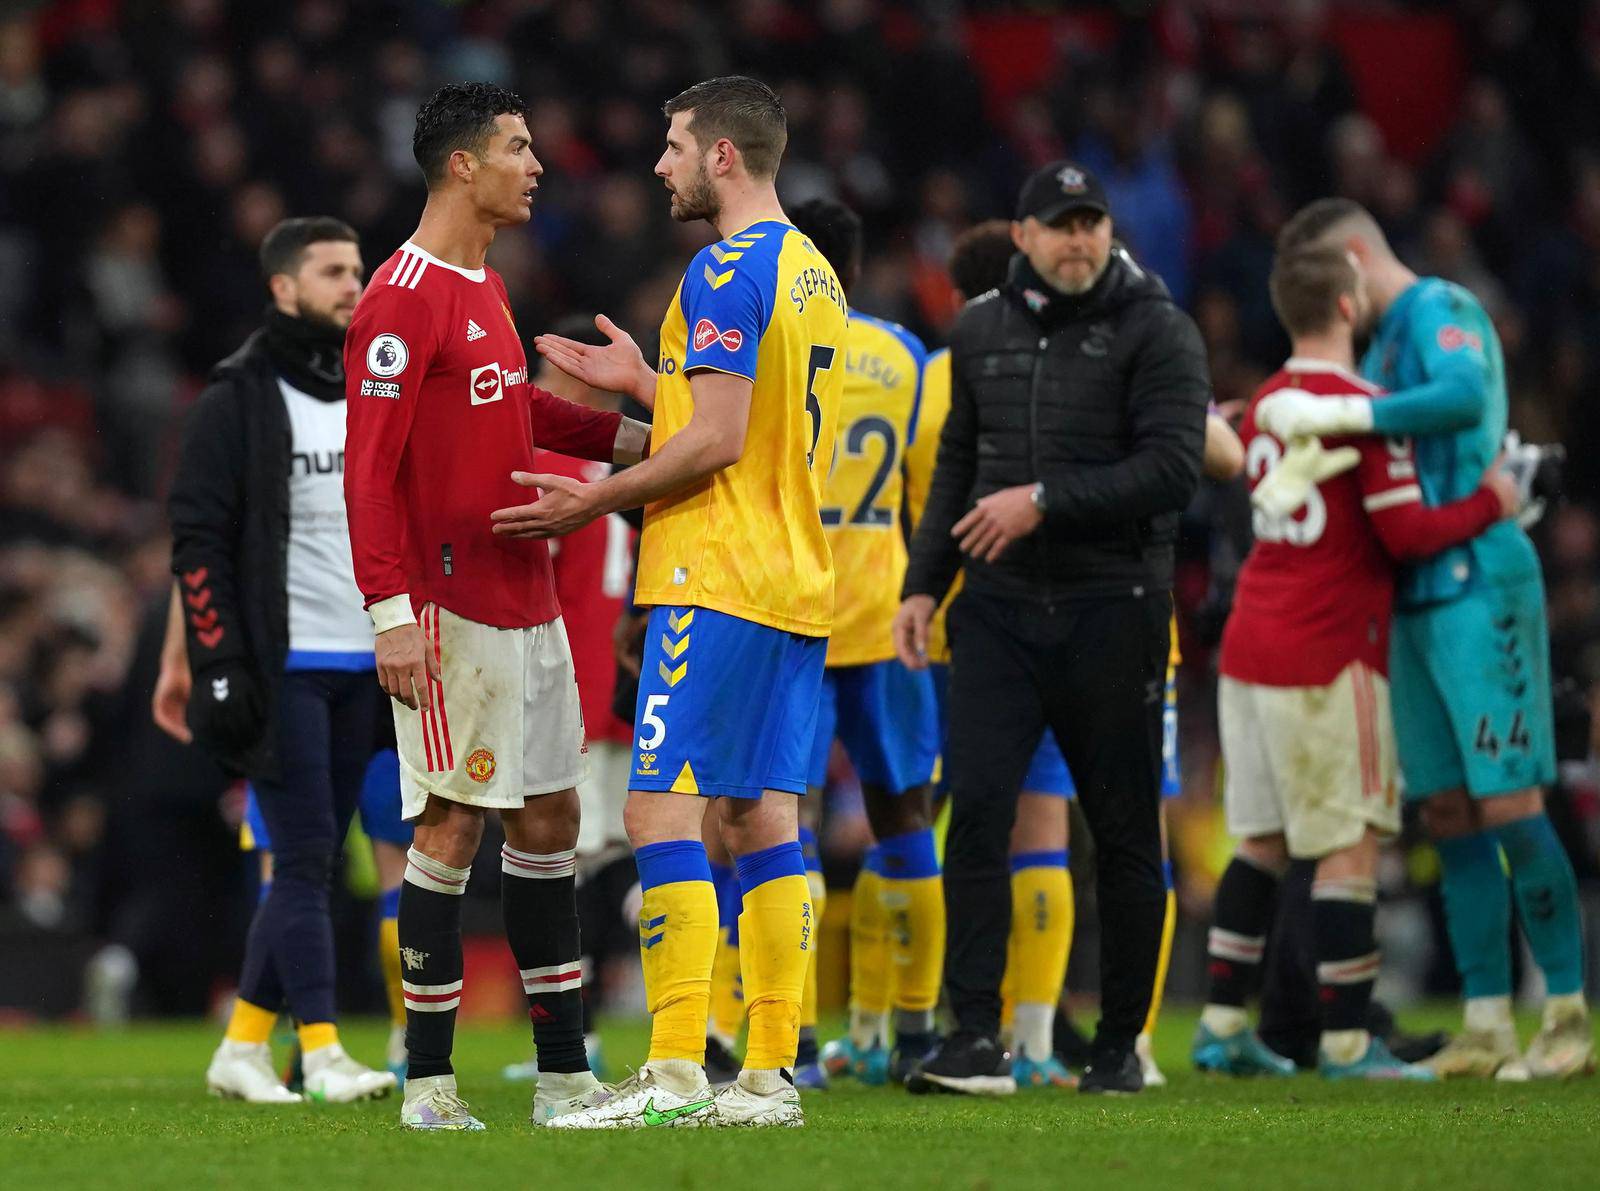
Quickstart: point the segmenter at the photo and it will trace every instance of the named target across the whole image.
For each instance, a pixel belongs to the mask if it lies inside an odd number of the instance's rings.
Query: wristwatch
[[[1043,515],[1047,513],[1047,501],[1044,483],[1040,481],[1034,484],[1030,492],[1030,498],[1035,508]]]

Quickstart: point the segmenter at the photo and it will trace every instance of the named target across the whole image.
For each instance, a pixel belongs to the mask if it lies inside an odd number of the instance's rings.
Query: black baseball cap
[[[1088,209],[1109,215],[1109,205],[1102,185],[1091,171],[1070,161],[1058,160],[1043,167],[1031,175],[1021,190],[1015,218],[1019,221],[1031,216],[1049,224],[1070,210]]]

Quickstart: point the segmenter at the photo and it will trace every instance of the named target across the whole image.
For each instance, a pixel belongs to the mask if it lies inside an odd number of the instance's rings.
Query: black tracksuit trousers
[[[1146,1018],[1156,969],[1165,907],[1159,817],[1163,695],[1169,645],[1170,595],[1166,591],[1055,604],[1023,603],[965,590],[948,613],[951,650],[945,771],[953,805],[943,872],[949,934],[944,978],[959,1029],[995,1037],[999,1030],[1002,982],[1012,906],[1008,846],[1021,784],[1046,727],[1053,730],[1076,784],[1080,804],[1095,842],[1102,949],[1102,1011],[1097,1048],[1130,1048]]]

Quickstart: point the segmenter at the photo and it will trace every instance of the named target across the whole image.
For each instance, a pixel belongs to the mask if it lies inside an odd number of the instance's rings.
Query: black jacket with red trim
[[[172,565],[184,606],[189,664],[199,691],[206,672],[240,663],[249,669],[261,692],[262,722],[254,744],[244,748],[196,738],[231,773],[253,778],[277,777],[275,719],[288,645],[288,591],[289,481],[292,434],[278,379],[282,374],[297,388],[324,399],[343,399],[343,363],[336,345],[327,357],[299,322],[274,313],[266,327],[252,334],[237,351],[217,364],[188,416],[178,466],[167,503],[173,536]],[[327,367],[327,383],[321,385],[307,367]]]

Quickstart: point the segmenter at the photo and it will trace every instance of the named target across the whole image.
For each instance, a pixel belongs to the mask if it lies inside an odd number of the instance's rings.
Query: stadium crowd
[[[264,232],[286,215],[333,213],[359,230],[369,268],[409,234],[423,191],[409,149],[416,106],[441,80],[490,78],[527,96],[536,151],[546,167],[530,227],[501,234],[489,261],[505,278],[520,326],[543,329],[574,310],[610,310],[650,350],[656,320],[705,228],[674,224],[648,172],[660,149],[660,101],[695,80],[736,68],[773,82],[788,108],[791,142],[779,185],[786,202],[830,194],[865,218],[870,258],[852,303],[938,341],[954,312],[944,265],[953,237],[974,221],[1002,214],[1030,169],[1070,152],[1106,180],[1120,235],[1196,317],[1208,346],[1217,402],[1234,411],[1286,353],[1266,295],[1274,234],[1289,211],[1320,194],[1348,195],[1375,212],[1410,265],[1468,286],[1490,310],[1505,345],[1516,426],[1526,438],[1567,444],[1571,500],[1542,527],[1559,709],[1569,708],[1559,815],[1581,880],[1600,880],[1600,783],[1590,757],[1588,704],[1600,681],[1600,417],[1589,397],[1600,375],[1600,4],[1552,6],[1491,1],[1400,7],[1152,2],[1138,21],[1096,7],[1049,16],[992,3],[616,0],[579,5],[513,0],[463,4],[322,0],[262,6],[188,0],[157,6],[66,0],[0,21],[0,936],[120,943],[138,952],[150,1007],[201,1009],[183,998],[235,966],[238,929],[209,930],[206,956],[175,939],[195,898],[243,901],[233,835],[239,804],[215,770],[152,732],[147,708],[169,576],[160,506],[184,411],[210,367],[258,324],[264,302],[255,254]],[[1229,579],[1249,545],[1243,492],[1211,489],[1190,510],[1179,582],[1186,797],[1175,817],[1185,912],[1203,916],[1223,849],[1215,808],[1211,651],[1226,612]],[[1418,850],[1390,886],[1428,886],[1426,854]]]

